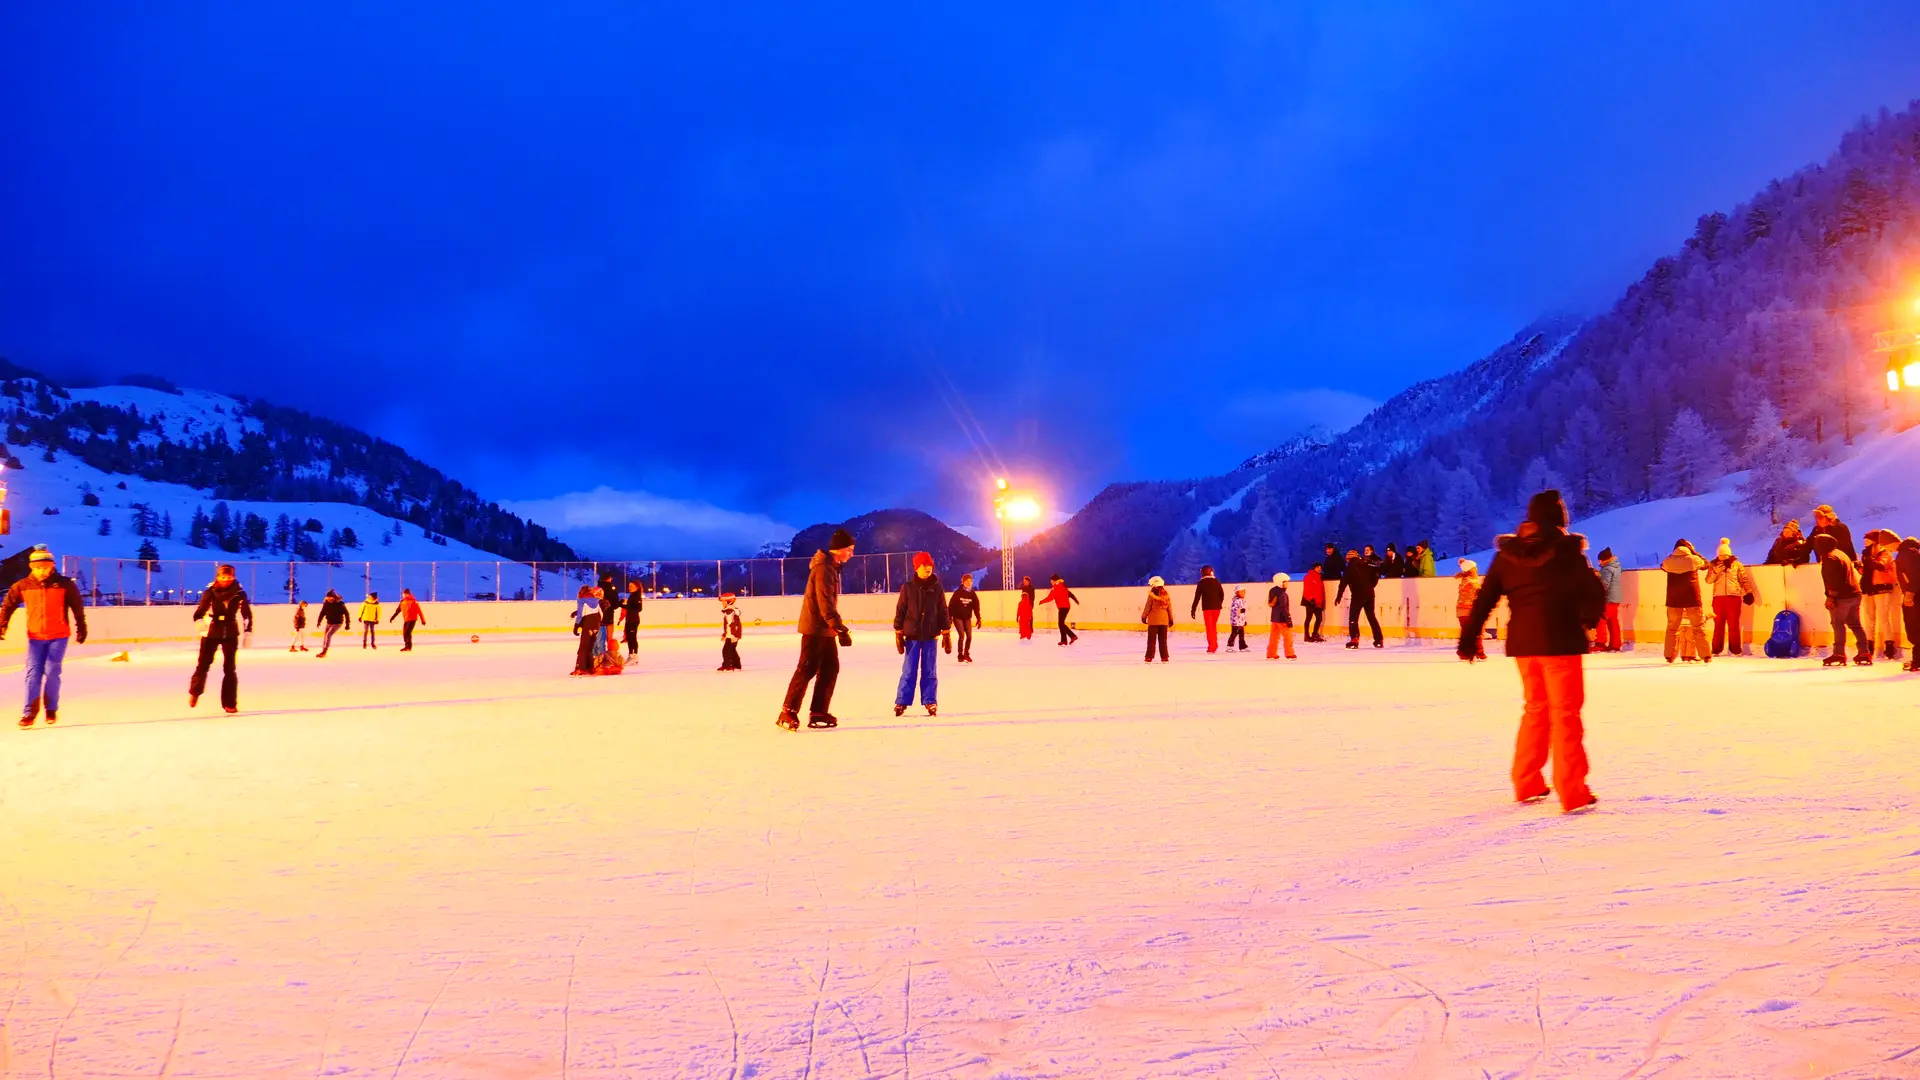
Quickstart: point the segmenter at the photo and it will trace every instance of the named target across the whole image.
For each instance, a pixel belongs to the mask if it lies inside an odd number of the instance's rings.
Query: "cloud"
[[[702,501],[664,497],[641,491],[624,491],[602,486],[583,492],[574,492],[543,499],[502,502],[502,507],[542,525],[583,554],[612,559],[709,559],[750,554],[768,542],[788,542],[798,529],[768,516],[726,509]]]

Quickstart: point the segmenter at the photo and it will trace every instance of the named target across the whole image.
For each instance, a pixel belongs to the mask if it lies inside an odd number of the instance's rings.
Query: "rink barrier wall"
[[[574,601],[446,601],[424,604],[427,622],[415,630],[420,636],[569,633]],[[1830,646],[1831,638],[1818,567],[1753,566],[1757,604],[1743,608],[1741,639],[1751,646],[1766,640],[1776,613],[1788,608],[1801,614],[1803,643],[1810,648]],[[1385,638],[1405,640],[1457,638],[1456,583],[1452,578],[1384,579],[1378,587],[1376,608]],[[195,636],[189,607],[177,606],[89,608],[90,642],[100,644],[130,644],[191,641]],[[1665,574],[1655,571],[1625,571],[1620,616],[1627,641],[1660,644],[1666,628]],[[1141,630],[1140,612],[1147,589],[1142,586],[1073,589],[1080,600],[1069,620],[1079,630]],[[719,604],[711,598],[649,600],[642,616],[642,630],[719,629]],[[746,630],[791,632],[800,611],[801,597],[741,597],[739,604]],[[841,613],[858,632],[890,629],[896,597],[890,593],[843,594]],[[286,640],[291,632],[292,606],[284,604],[255,605],[256,646]],[[983,620],[992,628],[1014,628],[1018,594],[1013,591],[981,592]],[[1270,583],[1246,583],[1250,635],[1264,637],[1268,627],[1265,599]],[[1173,586],[1178,634],[1201,631],[1199,619],[1187,617],[1193,586]],[[1328,637],[1343,636],[1348,621],[1344,602],[1327,612]],[[1054,610],[1043,604],[1035,619],[1036,637],[1053,634]],[[1291,588],[1296,634],[1304,621],[1297,577]],[[0,655],[24,652],[23,634],[12,634],[0,647]],[[384,603],[382,631],[396,636],[400,625],[384,621],[393,609]],[[1704,615],[1711,616],[1711,591],[1702,581]],[[1504,601],[1491,623],[1504,628]],[[358,624],[349,624],[347,635],[357,638]],[[309,605],[309,620],[317,615],[318,605]]]

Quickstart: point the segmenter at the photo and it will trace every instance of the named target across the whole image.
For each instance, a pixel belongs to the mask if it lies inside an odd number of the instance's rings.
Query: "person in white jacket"
[[[1226,648],[1233,649],[1237,641],[1239,651],[1248,651],[1249,647],[1246,638],[1247,612],[1246,589],[1238,586],[1235,591],[1229,607],[1229,623],[1230,631]]]

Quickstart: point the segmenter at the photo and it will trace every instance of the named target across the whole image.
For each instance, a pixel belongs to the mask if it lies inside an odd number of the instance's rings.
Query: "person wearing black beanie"
[[[838,611],[842,570],[854,553],[855,540],[845,528],[835,529],[827,546],[812,557],[797,626],[801,639],[800,656],[777,723],[790,731],[799,729],[798,709],[810,681],[814,683],[808,726],[822,728],[838,726],[829,709],[839,670],[838,647],[852,647],[852,638]]]

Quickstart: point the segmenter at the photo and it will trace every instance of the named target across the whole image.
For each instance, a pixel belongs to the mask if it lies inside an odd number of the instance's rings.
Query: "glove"
[[[575,623],[572,629],[572,635],[577,637],[581,634],[581,629],[578,623]]]
[[[942,646],[943,652],[951,654],[952,650],[951,632],[942,632]]]
[[[837,633],[837,641],[841,647],[852,647],[853,643],[849,632],[843,629]]]
[[[896,647],[899,654],[904,654],[906,650],[906,642],[903,633],[896,631]]]
[[[1746,593],[1743,597],[1743,603],[1747,606],[1752,606],[1755,604],[1756,600],[1755,596],[1751,593]]]
[[[88,636],[88,631],[83,628],[76,631],[76,643],[83,645],[86,643]],[[3,640],[4,635],[0,635],[0,640]]]

